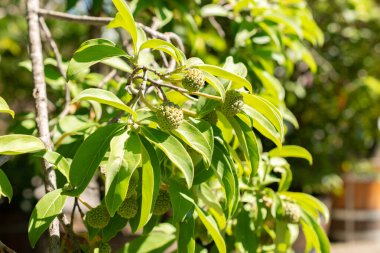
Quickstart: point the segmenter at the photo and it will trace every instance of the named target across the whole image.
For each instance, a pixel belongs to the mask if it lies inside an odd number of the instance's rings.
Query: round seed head
[[[92,209],[86,213],[86,218],[85,218],[89,226],[93,227],[94,228],[102,228],[106,227],[109,222],[110,218],[110,216],[105,206],[101,205],[100,205],[95,208]]]
[[[191,68],[187,70],[183,79],[182,82],[183,87],[189,91],[190,92],[198,91],[198,90],[204,86],[205,82],[205,80],[203,72],[201,70],[193,68]]]
[[[120,216],[126,219],[129,219],[134,217],[137,213],[138,207],[137,197],[138,196],[134,195],[133,196],[124,200],[120,206],[117,212]]]
[[[225,100],[223,104],[221,106],[221,111],[228,117],[232,117],[241,112],[244,104],[243,97],[238,91],[234,90],[228,90],[226,93]]]
[[[178,128],[182,122],[184,117],[183,112],[178,106],[172,103],[165,103],[158,107],[157,114],[156,112],[158,124],[162,130],[166,131],[170,131],[174,130]]]
[[[164,214],[170,209],[171,205],[170,197],[168,192],[163,190],[160,190],[157,197],[153,210],[153,214],[156,215],[162,215]]]

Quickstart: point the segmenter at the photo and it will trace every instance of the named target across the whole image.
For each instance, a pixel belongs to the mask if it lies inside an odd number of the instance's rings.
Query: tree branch
[[[48,117],[46,86],[45,80],[41,41],[38,17],[39,0],[27,0],[27,14],[30,55],[32,66],[32,70],[34,85],[34,90],[33,95],[35,99],[36,109],[37,114],[36,121],[40,139],[43,141],[47,149],[51,150],[53,146],[51,139],[49,130]],[[53,253],[58,253],[60,249],[60,240],[59,221],[56,217],[49,227],[49,251]],[[56,175],[51,165],[44,159],[44,172],[45,176],[44,180],[46,193],[52,191],[56,188]]]
[[[71,22],[75,22],[80,23],[96,26],[101,26],[106,25],[114,18],[106,17],[100,17],[88,16],[84,15],[82,16],[76,15],[55,11],[43,9],[38,9],[38,13],[42,16],[48,18],[52,18],[59,19]],[[175,41],[178,47],[184,52],[184,46],[179,36],[171,32],[163,33],[157,31],[151,28],[140,23],[136,22],[137,26],[141,28],[147,33],[154,37],[164,40],[169,39]]]
[[[53,52],[57,63],[57,67],[61,75],[64,77],[65,81],[65,105],[63,111],[60,113],[59,118],[62,118],[68,114],[70,110],[71,100],[71,96],[69,87],[68,83],[66,79],[66,73],[63,66],[62,57],[58,49],[58,47],[55,41],[52,36],[50,31],[43,17],[39,17],[39,22],[41,29],[45,36],[47,41],[48,41],[49,45]]]

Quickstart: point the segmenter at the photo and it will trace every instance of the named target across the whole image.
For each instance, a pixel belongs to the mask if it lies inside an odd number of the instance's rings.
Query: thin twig
[[[45,36],[54,54],[57,63],[57,67],[60,73],[65,80],[65,103],[64,108],[60,114],[59,113],[59,118],[62,118],[66,116],[70,111],[71,100],[71,96],[69,87],[68,83],[66,79],[66,73],[63,66],[62,57],[60,53],[57,45],[43,17],[39,17],[39,22],[41,29]]]
[[[71,22],[76,22],[90,25],[99,26],[107,25],[114,18],[106,17],[100,17],[88,16],[84,15],[82,16],[76,15],[55,11],[43,9],[39,9],[38,12],[41,15],[47,18],[52,18],[64,20]],[[144,31],[152,36],[165,40],[168,38],[176,42],[177,46],[184,52],[184,46],[179,36],[171,32],[163,33],[156,31],[153,29],[140,23],[136,23],[136,25],[144,30]]]
[[[211,24],[215,29],[219,35],[220,36],[224,38],[225,37],[225,33],[221,25],[216,21],[215,17],[212,16],[208,18],[208,19]]]
[[[114,69],[106,75],[97,86],[99,88],[101,88],[117,75],[117,71],[118,70]]]
[[[46,90],[43,59],[40,32],[38,12],[39,8],[39,0],[27,0],[27,10],[28,32],[29,38],[30,56],[32,64],[32,70],[34,86],[34,90],[33,94],[35,99],[36,109],[36,121],[40,139],[42,140],[48,150],[53,150],[53,145],[50,134],[49,127],[49,118],[47,105],[48,101]],[[52,253],[58,253],[60,249],[60,240],[59,221],[56,217],[49,226],[49,251]],[[51,165],[45,159],[44,161],[43,167],[45,176],[44,180],[46,192],[50,192],[56,189],[56,175]]]
[[[80,197],[78,197],[78,200],[90,210],[94,208]]]

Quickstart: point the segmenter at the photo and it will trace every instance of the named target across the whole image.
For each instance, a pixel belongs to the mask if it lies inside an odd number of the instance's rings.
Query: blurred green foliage
[[[302,131],[291,132],[288,137],[288,141],[308,148],[313,155],[315,161],[311,170],[305,168],[300,164],[295,166],[295,187],[323,193],[333,190],[330,186],[323,187],[325,175],[356,170],[355,161],[370,158],[378,145],[380,139],[379,128],[380,104],[380,74],[379,70],[380,58],[380,7],[378,2],[372,0],[358,1],[353,0],[349,1],[334,0],[334,1],[309,1],[317,22],[325,34],[325,45],[314,52],[320,69],[311,83],[310,74],[304,71],[302,75],[296,79],[298,92],[288,93],[287,103],[299,121]],[[303,72],[302,68],[298,71]]]

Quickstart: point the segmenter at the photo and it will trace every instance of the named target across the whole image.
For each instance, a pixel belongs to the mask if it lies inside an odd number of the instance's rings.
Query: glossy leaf
[[[110,142],[110,149],[108,161],[106,165],[105,199],[106,206],[111,217],[113,216],[125,198],[128,190],[129,180],[133,170],[129,170],[128,165],[122,166],[123,164],[125,149],[124,150],[125,143],[130,136],[128,132],[124,131],[119,134],[114,136]],[[133,143],[132,147],[137,148],[137,154],[139,150],[139,142]]]
[[[159,39],[150,39],[141,44],[140,48],[139,49],[140,51],[144,49],[150,48],[154,50],[157,50],[162,51],[168,54],[172,57],[181,65],[185,64],[186,59],[185,54],[184,56],[183,52],[178,49],[172,44],[166,41]]]
[[[320,252],[323,253],[330,253],[330,244],[328,238],[323,229],[317,222],[317,221],[310,216],[306,213],[303,212],[302,215],[302,219],[310,226],[311,226],[315,233],[317,237],[319,242]]]
[[[13,195],[13,191],[12,186],[8,178],[2,169],[0,169],[0,197],[3,196],[7,197],[9,199],[9,203],[10,203]]]
[[[47,150],[41,153],[37,153],[36,155],[41,157],[45,159],[48,162],[54,165],[62,174],[69,182],[69,177],[70,165],[67,159],[60,154],[56,152],[49,150]]]
[[[175,233],[175,229],[171,224],[163,223],[156,227],[153,231],[146,235],[142,235],[126,244],[124,246],[118,253],[138,253],[159,252],[164,252],[174,242],[176,238]]]
[[[244,100],[245,103],[266,117],[274,126],[280,135],[281,139],[282,138],[284,134],[284,130],[283,119],[281,114],[279,110],[272,104],[267,100],[259,96],[252,94],[250,94],[242,93]]]
[[[0,113],[7,113],[11,115],[12,117],[13,119],[15,114],[14,112],[15,111],[11,110],[5,100],[1,97],[0,98]]]
[[[64,193],[71,196],[77,196],[81,194],[85,189],[91,180],[93,176],[109,147],[111,139],[126,125],[123,124],[110,124],[97,130],[86,139],[81,145],[76,152],[71,165],[69,175],[71,187],[74,189],[68,191]]]
[[[70,80],[77,74],[95,64],[114,57],[124,57],[129,58],[125,51],[119,48],[112,42],[108,40],[104,39],[92,39],[81,44],[80,48],[75,52],[72,59],[70,60],[67,71],[67,78]]]
[[[156,147],[163,151],[166,155],[180,171],[184,174],[186,182],[189,188],[191,187],[193,181],[194,175],[194,166],[190,157],[186,150],[180,142],[174,137],[166,133],[159,130],[147,127],[142,127],[141,130],[144,135],[148,140],[156,145]]]
[[[245,105],[243,110],[252,120],[252,126],[268,139],[269,139],[279,147],[283,146],[282,145],[282,140],[281,136],[277,131],[273,125],[265,118],[266,117],[251,107]],[[251,123],[250,121],[244,120],[242,117],[241,119],[245,121],[246,124],[250,125]]]
[[[87,100],[99,102],[99,103],[109,105],[118,109],[125,111],[133,116],[134,119],[137,119],[137,115],[135,111],[134,111],[122,101],[113,93],[109,91],[101,89],[94,88],[90,88],[83,91],[77,96],[75,98],[72,102],[78,101]]]
[[[183,221],[179,223],[178,230],[178,248],[178,252],[190,253],[194,253],[195,251],[195,241],[194,236],[195,230],[194,232],[195,226],[195,221],[193,217],[192,216],[187,218]]]
[[[192,212],[193,207],[192,203],[188,202],[183,196],[185,195],[187,196],[191,195],[191,191],[187,188],[185,184],[180,184],[182,183],[172,180],[170,182],[169,188],[169,192],[172,205],[173,212],[173,216],[172,218],[174,223],[178,223],[184,220],[185,217],[191,212]]]
[[[134,232],[138,230],[147,224],[152,215],[151,212],[160,188],[160,166],[159,161],[157,157],[156,152],[151,144],[143,138],[141,140],[142,144],[141,149],[142,153],[141,184],[141,201],[138,215],[131,222],[131,226]]]
[[[242,150],[247,162],[249,163],[251,170],[251,176],[256,175],[258,168],[260,160],[260,154],[258,145],[256,137],[251,128],[243,121],[240,118],[236,117],[234,118],[230,118],[231,125],[233,125],[240,144],[239,146]]]
[[[181,193],[184,199],[185,199],[194,205],[196,211],[200,219],[213,239],[220,253],[225,253],[227,252],[225,243],[224,239],[220,233],[216,224],[216,223],[212,217],[212,216],[207,215],[190,197]]]
[[[287,192],[283,193],[280,193],[292,199],[306,211],[308,212],[309,210],[318,211],[323,215],[326,221],[328,221],[330,217],[328,208],[327,208],[325,204],[316,198],[308,194],[299,192]],[[308,215],[311,215],[310,211]],[[319,218],[317,217],[313,216],[315,217],[313,218]]]
[[[209,74],[208,72],[204,72],[205,81],[211,85],[221,96],[224,101],[225,96],[225,92],[226,92],[224,87],[220,80],[213,75]]]
[[[244,78],[240,76],[226,70],[222,68],[216,66],[204,64],[205,65],[197,65],[196,67],[213,75],[216,76],[229,80],[238,85],[234,88],[237,89],[244,87],[249,91],[252,93],[252,87],[250,83]]]
[[[208,207],[208,211],[212,214],[218,225],[218,226],[221,230],[225,228],[227,223],[227,221],[222,208],[211,188],[206,184],[201,184],[200,186],[199,197]]]
[[[30,135],[14,134],[10,134],[12,135],[8,135],[0,136],[0,154],[7,155],[15,155],[27,153],[31,153],[46,149],[44,143],[38,138]]]
[[[123,218],[117,214],[115,214],[110,220],[106,227],[101,230],[101,233],[103,241],[107,241],[106,242],[113,238],[127,225],[128,221],[127,219]]]
[[[34,248],[37,242],[43,233],[49,226],[50,224],[61,212],[65,203],[67,196],[61,195],[62,189],[58,189],[44,195],[38,202],[34,208],[29,221],[28,229],[28,233],[29,241],[33,248]]]
[[[269,152],[269,156],[272,157],[278,156],[279,157],[289,157],[302,158],[307,160],[311,165],[313,161],[311,155],[306,149],[299,146],[289,145],[285,146],[280,147],[282,148],[277,148],[273,149]]]
[[[179,138],[196,151],[201,154],[207,166],[211,164],[212,155],[213,151],[208,142],[208,141],[196,127],[187,121],[185,119],[177,129],[172,132]]]

